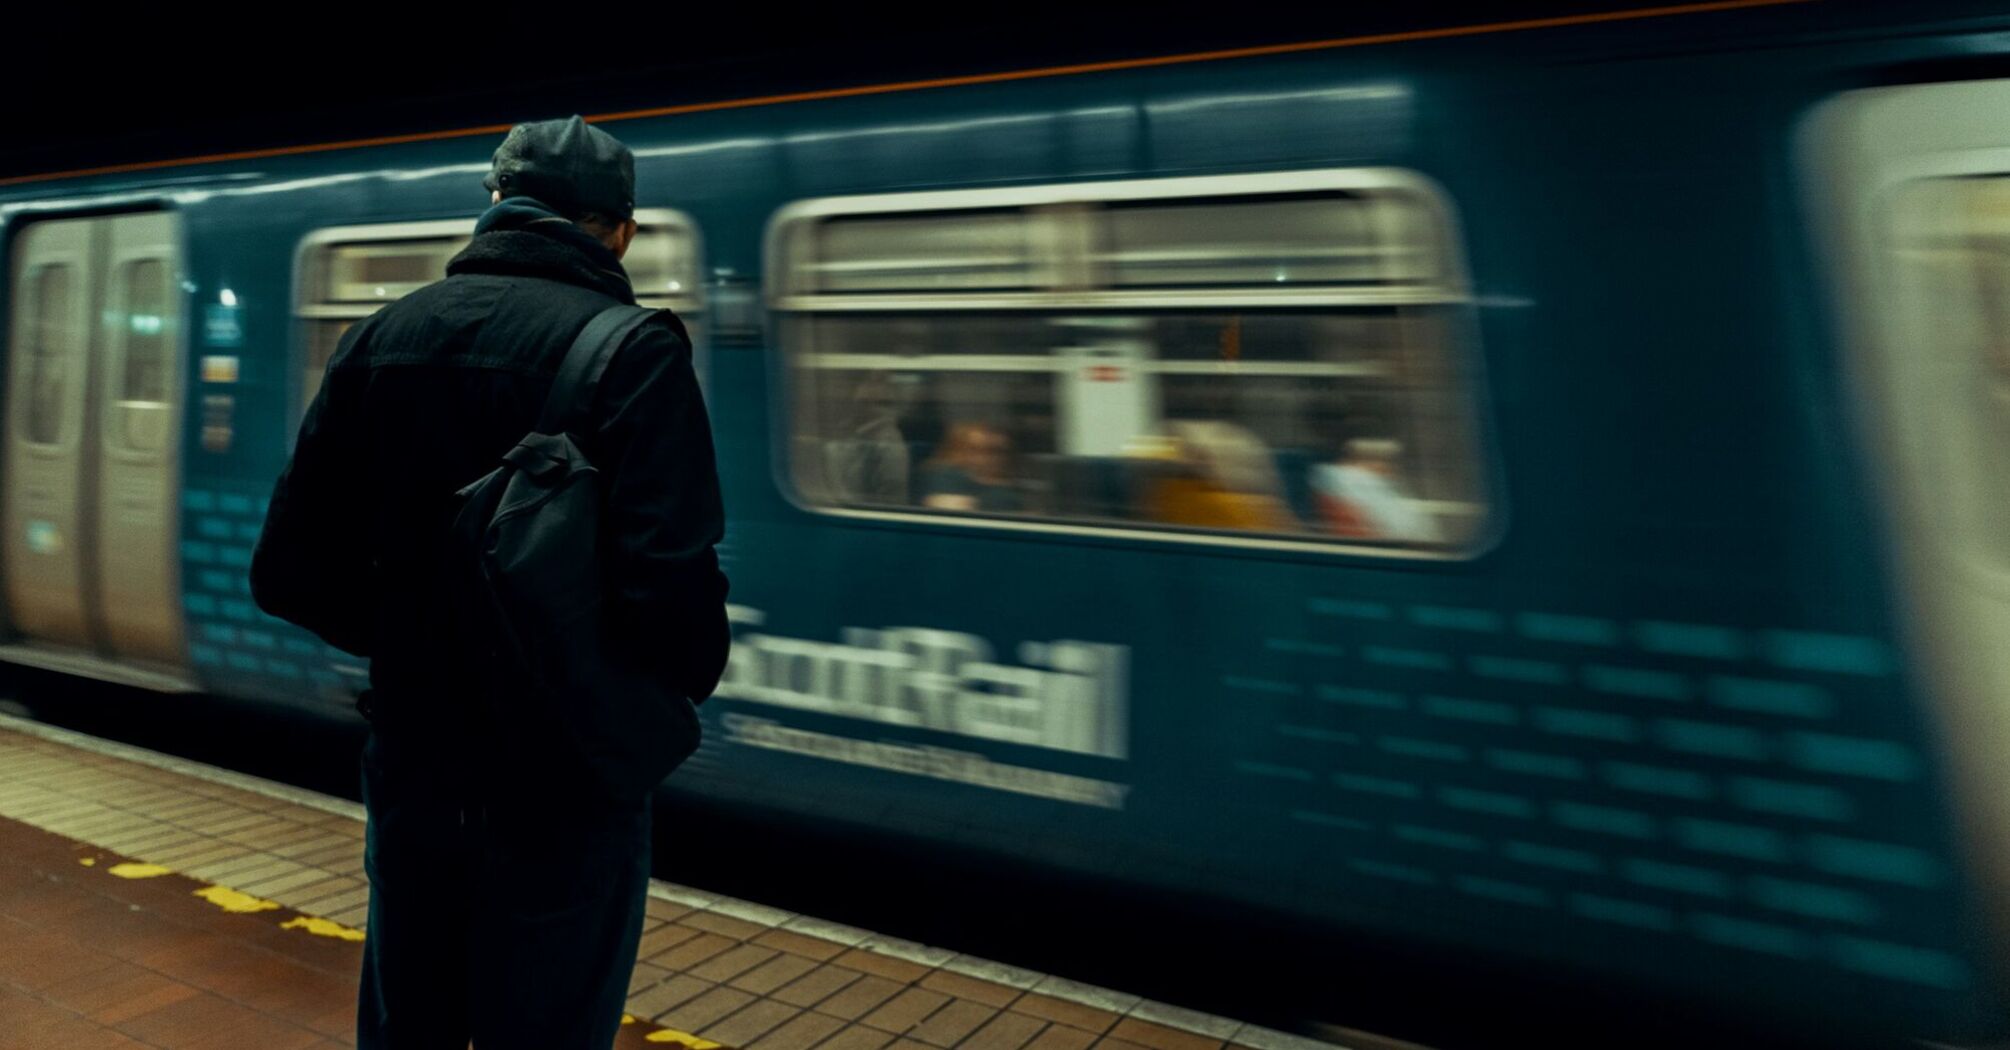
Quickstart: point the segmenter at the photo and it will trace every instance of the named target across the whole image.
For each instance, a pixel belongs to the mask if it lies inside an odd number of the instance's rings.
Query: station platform
[[[170,1050],[303,1050],[351,1045],[369,888],[363,873],[363,811],[352,802],[0,714],[0,1050],[155,1047]],[[1336,1045],[1203,1013],[657,880],[617,1046],[747,1050],[1333,1050]],[[1398,1045],[1366,1037],[1349,1046],[1369,1050]]]

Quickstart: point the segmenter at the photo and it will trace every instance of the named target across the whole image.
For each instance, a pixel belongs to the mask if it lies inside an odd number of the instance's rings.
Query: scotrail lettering
[[[1118,759],[1126,758],[1127,646],[1073,640],[1029,641],[1017,646],[1017,663],[998,660],[989,641],[970,634],[923,627],[847,628],[838,643],[744,631],[738,635],[717,695],[733,699],[994,741]],[[758,610],[736,605],[729,610],[736,625],[758,626],[766,617]]]

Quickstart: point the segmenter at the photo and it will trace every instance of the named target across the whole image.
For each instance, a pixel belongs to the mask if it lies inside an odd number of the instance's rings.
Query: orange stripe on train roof
[[[1378,34],[1098,62],[800,92],[632,110],[588,116],[588,122],[606,122],[931,89],[1264,56],[1674,16],[1815,2],[1811,0],[1713,0],[1701,2]],[[447,130],[232,152],[0,178],[0,186],[68,178],[407,143],[506,133],[511,125],[499,124]]]

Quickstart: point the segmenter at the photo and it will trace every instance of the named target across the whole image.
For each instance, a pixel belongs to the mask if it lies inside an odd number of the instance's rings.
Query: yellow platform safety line
[[[281,905],[276,902],[259,898],[240,891],[219,885],[210,885],[194,891],[194,895],[204,899],[228,912],[237,913],[251,913],[281,909]]]
[[[280,910],[283,905],[221,885],[211,884],[195,889],[192,893],[227,912],[243,914]],[[323,918],[296,912],[295,917],[280,924],[280,929],[301,930],[311,935],[356,942],[365,941],[365,932]],[[643,1038],[648,1042],[674,1045],[689,1050],[726,1050],[723,1044],[673,1029],[664,1028],[647,1033]],[[123,879],[144,879],[179,873],[164,865],[127,861],[111,865],[104,870],[109,874]],[[96,867],[99,856],[79,857],[79,864],[86,867]],[[624,1013],[621,1019],[622,1026],[643,1023],[633,1015]]]
[[[365,939],[365,933],[323,918],[301,915],[280,925],[282,929],[301,929],[312,935],[338,938],[345,941],[360,942]]]
[[[194,895],[205,900],[230,913],[243,914],[280,910],[283,906],[277,902],[260,898],[229,887],[211,884],[192,891]],[[312,935],[357,942],[365,939],[364,932],[321,918],[300,913],[294,918],[280,924],[281,929],[300,929]],[[179,873],[164,865],[129,861],[111,864],[105,869],[108,874],[125,879],[146,879]],[[95,867],[100,858],[96,856],[85,856],[78,859],[80,866]]]

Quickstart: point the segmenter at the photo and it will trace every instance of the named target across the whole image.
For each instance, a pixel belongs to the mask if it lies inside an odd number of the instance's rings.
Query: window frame
[[[312,282],[324,273],[315,255],[341,244],[382,244],[448,238],[472,238],[477,214],[460,218],[369,223],[322,227],[312,230],[300,240],[294,254],[292,311],[295,345],[290,364],[289,402],[296,427],[308,407],[304,389],[311,338],[311,325],[332,320],[362,320],[396,299],[360,304],[332,304],[321,300]],[[687,294],[676,296],[643,296],[638,298],[687,304],[672,306],[691,334],[694,369],[702,379],[707,373],[708,356],[703,347],[702,329],[706,305],[705,243],[702,230],[690,213],[669,207],[637,207],[633,216],[641,227],[673,227],[689,237],[692,281]]]
[[[34,431],[35,371],[38,359],[47,356],[30,351],[25,383],[27,400],[13,429],[13,437],[30,447],[45,452],[67,452],[83,441],[84,421],[71,422],[68,403],[73,385],[83,387],[87,407],[91,393],[88,382],[91,345],[90,287],[79,276],[88,274],[88,252],[85,259],[65,258],[60,261],[45,261],[29,268],[25,276],[44,281],[52,270],[64,271],[69,282],[67,307],[82,317],[82,328],[71,337],[83,345],[66,347],[62,395],[58,399],[58,433],[53,441],[43,441]],[[32,308],[33,327],[38,333],[47,323],[46,304],[38,293]],[[85,300],[81,310],[74,307],[80,294]],[[42,349],[39,338],[34,350]]]
[[[1464,239],[1450,196],[1440,184],[1417,171],[1389,167],[1361,167],[1050,183],[1039,185],[834,196],[791,201],[771,216],[763,240],[763,282],[770,332],[771,473],[783,498],[805,512],[843,520],[964,532],[985,532],[1118,541],[1251,553],[1315,554],[1326,558],[1462,563],[1474,561],[1497,547],[1507,514],[1497,464]],[[1478,485],[1479,519],[1463,544],[1436,550],[1333,539],[1300,539],[1281,533],[1209,531],[1141,522],[1100,524],[932,511],[833,506],[810,499],[794,479],[795,363],[805,351],[789,345],[787,318],[873,313],[922,315],[924,307],[931,314],[1088,311],[1249,310],[1317,307],[1446,309],[1449,337],[1442,353],[1465,379],[1462,395],[1471,407],[1472,466]],[[834,218],[975,210],[985,208],[1099,206],[1114,203],[1228,200],[1310,193],[1376,192],[1407,193],[1420,202],[1437,232],[1439,296],[1424,296],[1411,289],[1316,287],[1256,290],[1188,289],[860,294],[798,293],[791,279],[789,241],[798,228]],[[1046,265],[1036,258],[1029,266],[1036,273]]]
[[[119,328],[107,349],[104,382],[109,384],[112,396],[102,397],[100,417],[101,439],[112,453],[131,462],[148,463],[169,455],[177,440],[180,393],[176,369],[169,367],[177,356],[174,341],[184,335],[181,315],[175,314],[177,323],[160,334],[161,399],[151,401],[123,397],[133,360],[133,331]],[[135,284],[126,277],[130,270],[152,263],[162,266],[163,313],[173,313],[179,280],[170,257],[137,253],[121,257],[115,255],[107,260],[107,280],[103,283],[107,309],[131,319]],[[126,440],[125,428],[116,424],[122,412],[144,407],[157,408],[165,413],[161,446],[150,448],[137,446]]]

